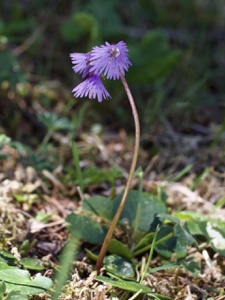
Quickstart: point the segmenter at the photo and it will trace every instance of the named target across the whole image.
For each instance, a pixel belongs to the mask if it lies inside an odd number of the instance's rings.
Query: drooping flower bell
[[[92,71],[96,73],[101,74],[107,78],[108,79],[119,79],[120,73],[124,76],[125,73],[128,69],[131,64],[131,62],[129,61],[127,53],[128,51],[126,44],[122,41],[120,41],[120,42],[114,45],[115,44],[112,45],[107,42],[103,45],[99,47],[97,46],[93,47],[93,49],[90,54],[91,56],[91,60],[90,64],[91,66],[90,71]]]
[[[99,47],[97,46],[93,47],[91,52],[87,53],[71,53],[70,56],[72,61],[73,67],[74,72],[82,75],[82,78],[88,77],[83,82],[73,89],[74,95],[76,97],[88,97],[92,99],[97,97],[99,102],[110,97],[109,93],[105,88],[100,78],[102,76],[106,77],[107,79],[111,79],[115,80],[120,78],[120,74],[124,76],[125,73],[128,69],[131,64],[128,58],[127,54],[128,50],[126,44],[121,40],[118,44],[110,44],[107,42]]]
[[[74,63],[73,69],[75,73],[77,73],[81,74],[83,78],[87,76],[89,74],[90,68],[90,61],[91,57],[90,53],[71,53],[70,55],[72,62],[73,65]]]
[[[88,78],[78,85],[73,89],[74,95],[76,97],[87,97],[91,99],[98,97],[98,102],[102,102],[102,99],[112,98],[108,92],[105,88],[99,76],[94,74],[90,76]]]

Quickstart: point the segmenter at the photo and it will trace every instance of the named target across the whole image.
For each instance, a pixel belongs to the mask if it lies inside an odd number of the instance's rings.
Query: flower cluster
[[[93,47],[91,52],[87,53],[71,53],[70,56],[72,61],[74,73],[75,72],[82,75],[82,78],[86,78],[83,82],[74,88],[73,91],[75,97],[88,97],[92,99],[97,97],[100,103],[102,99],[106,99],[111,97],[108,92],[105,88],[101,80],[101,75],[109,79],[119,79],[120,75],[124,75],[127,70],[131,64],[128,58],[127,54],[128,50],[126,44],[121,40],[118,44],[110,44],[107,42],[103,45],[99,47],[97,46]]]

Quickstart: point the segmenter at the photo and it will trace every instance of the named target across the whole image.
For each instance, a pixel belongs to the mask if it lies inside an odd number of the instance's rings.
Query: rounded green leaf
[[[125,258],[129,259],[133,256],[132,255],[128,247],[121,242],[117,240],[113,239],[111,239],[108,249],[108,251],[112,254],[116,254]]]
[[[72,213],[71,214],[67,216],[66,220],[69,224],[69,230],[79,239],[84,240],[90,243],[100,243],[103,241],[107,231],[107,228],[96,221],[87,216],[80,215]]]
[[[134,270],[131,262],[117,255],[110,255],[106,257],[105,256],[104,262],[106,270],[111,273],[119,277],[133,277],[134,275]]]
[[[151,288],[147,286],[141,284],[135,281],[127,280],[121,280],[123,279],[118,280],[114,280],[110,278],[103,276],[99,276],[95,277],[95,279],[101,282],[107,283],[114,287],[136,293],[139,292],[146,294],[150,296],[155,299],[170,300],[171,300],[171,298],[160,294],[154,293],[152,293]]]
[[[8,269],[0,270],[0,282],[4,281],[6,285],[6,291],[9,292],[14,291],[18,291],[26,295],[31,295],[38,294],[44,292],[50,288],[51,288],[52,284],[52,280],[49,278],[41,276],[37,276],[33,279],[30,279],[30,275],[28,271],[23,270],[14,268],[12,268]]]
[[[0,284],[0,298],[3,297],[6,290],[6,285],[4,281],[1,283]]]
[[[44,270],[44,267],[40,265],[40,260],[33,258],[22,258],[20,262],[23,266],[23,267],[27,269],[40,271]]]
[[[120,218],[120,223],[127,224],[132,226],[136,216],[138,204],[139,203],[141,204],[141,208],[140,219],[138,229],[147,233],[150,229],[151,224],[155,221],[157,214],[162,213],[166,213],[167,209],[164,203],[159,199],[150,194],[146,193],[142,193],[140,197],[139,191],[131,190],[128,195],[123,211]],[[122,195],[118,195],[113,201],[113,213],[115,214],[122,197]]]
[[[187,250],[186,245],[183,244],[183,240],[179,241],[179,239],[174,233],[174,226],[166,225],[165,225],[161,227],[159,232],[157,236],[157,245],[155,248],[158,254],[162,255],[163,257],[170,258],[172,257],[172,255],[176,254],[176,258],[179,259],[185,257],[187,253]],[[166,239],[165,240],[158,244],[158,241],[162,239]],[[168,237],[168,238],[165,237],[169,236]]]
[[[225,256],[225,227],[224,222],[222,222],[219,220],[213,220],[206,222],[202,222],[200,223],[200,227],[205,234],[205,236],[209,242],[212,248],[221,255]]]
[[[6,252],[8,251],[0,250],[0,261],[5,262],[10,265],[14,265],[16,261],[15,257],[10,253]]]
[[[108,198],[101,196],[94,196],[96,197],[91,197],[88,199],[83,201],[83,202],[82,206],[83,210],[89,211],[103,218],[110,220],[113,218],[112,211],[112,200],[111,200]]]

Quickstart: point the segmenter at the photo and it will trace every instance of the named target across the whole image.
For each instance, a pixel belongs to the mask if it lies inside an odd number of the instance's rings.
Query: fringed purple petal
[[[102,99],[112,98],[108,92],[105,88],[99,76],[94,74],[93,74],[84,81],[74,88],[73,91],[75,97],[89,97],[87,98],[93,99],[97,97],[98,101],[98,102],[102,102]]]
[[[98,46],[94,46],[90,54],[91,55],[90,62],[90,72],[101,75],[100,74],[104,75],[108,79],[118,79],[120,75],[120,71],[123,76],[131,64],[131,62],[129,61],[127,53],[128,51],[126,44],[121,40],[118,44],[112,45],[107,42],[99,47]]]

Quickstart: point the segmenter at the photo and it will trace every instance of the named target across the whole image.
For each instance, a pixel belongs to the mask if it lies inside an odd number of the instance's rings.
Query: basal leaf
[[[9,293],[6,298],[6,300],[27,300],[28,298],[28,296],[27,295],[22,293],[19,291],[13,291],[9,292]]]
[[[162,255],[163,257],[170,258],[175,254],[177,259],[184,258],[187,253],[186,245],[180,244],[178,239],[174,234],[174,227],[169,225],[163,225],[160,229],[160,230],[157,236],[157,244],[155,248],[158,254]],[[170,237],[158,244],[158,240],[165,239],[168,235]]]
[[[98,255],[97,255],[86,248],[85,247],[85,251],[86,253],[88,258],[96,262],[98,258]]]
[[[0,258],[2,262],[5,262],[10,265],[14,265],[16,261],[15,257],[10,253],[7,252],[3,250],[0,250]]]
[[[134,275],[134,271],[133,266],[131,262],[117,255],[110,255],[104,258],[104,264],[107,271],[117,276],[118,277],[133,277]]]
[[[46,290],[50,289],[52,285],[52,280],[50,278],[43,276],[36,276],[36,277],[32,279],[32,285],[38,286],[39,288],[39,286],[45,289]]]
[[[2,298],[6,290],[6,285],[4,281],[1,283],[0,284],[0,300]]]
[[[174,216],[172,216],[168,214],[164,213],[159,213],[161,214],[158,214],[159,219],[163,222],[165,221],[169,221],[175,224],[179,224],[180,222],[179,218],[178,218]]]
[[[117,240],[113,239],[111,239],[108,249],[108,251],[112,254],[116,254],[125,258],[131,259],[132,255],[128,247],[121,242]]]
[[[212,248],[221,255],[225,256],[225,226],[223,222],[218,222],[209,221],[205,222],[201,222],[200,227],[205,234],[205,236],[211,245]]]
[[[195,276],[199,276],[198,275],[201,271],[201,267],[199,266],[197,262],[193,261],[190,261],[192,262],[182,264],[184,268],[190,272]]]
[[[199,226],[200,222],[203,220],[205,220],[205,216],[202,215],[198,213],[191,211],[183,211],[175,213],[174,212],[174,216],[178,218],[183,221],[186,221],[188,229],[192,235],[203,235],[203,233]]]
[[[154,235],[154,233],[152,232],[145,234],[139,241],[135,246],[135,250],[134,248],[135,252],[136,250],[146,246],[150,244],[152,242]]]
[[[79,239],[84,240],[90,243],[100,243],[103,241],[106,234],[107,228],[96,221],[87,216],[80,215],[72,213],[71,214],[67,216],[66,220],[69,224],[69,230]]]
[[[205,216],[199,213],[192,211],[179,211],[181,212],[176,212],[172,215],[180,219],[181,220],[193,220],[200,221],[205,220]]]
[[[95,196],[83,201],[83,202],[82,206],[83,210],[89,211],[103,218],[110,220],[113,218],[112,211],[112,200],[111,200],[108,198],[101,196]]]
[[[185,229],[185,225],[183,226],[176,224],[174,227],[174,233],[176,237],[177,237],[180,244],[181,245],[185,246],[193,244],[197,245],[197,243],[195,239],[193,237],[188,231],[186,227]]]
[[[225,227],[224,222],[218,219],[211,219],[210,217],[193,212],[186,211],[184,212],[176,213],[176,216],[182,219],[183,220],[187,220],[187,225],[188,229],[192,235],[201,235],[205,237],[215,251],[222,255],[225,255]]]
[[[139,283],[134,281],[118,280],[113,280],[107,277],[103,276],[96,276],[95,279],[102,282],[107,283],[114,287],[119,288],[123,290],[126,290],[131,292],[136,293],[140,291],[144,294],[148,294],[150,296],[154,296],[154,295],[160,299],[165,300],[171,300],[171,298],[166,296],[155,293],[152,293],[151,289],[150,288]]]
[[[39,271],[44,270],[44,267],[40,265],[40,260],[33,258],[22,258],[20,262],[23,266],[24,268],[32,270],[35,270]]]
[[[193,261],[193,258],[189,258],[191,257],[187,258],[186,258],[178,261],[174,263],[169,263],[167,262],[165,263],[161,266],[149,269],[148,272],[148,273],[152,273],[157,272],[168,269],[172,269],[176,268],[181,265],[183,266],[184,265]]]
[[[191,234],[196,236],[199,235],[204,235],[200,227],[200,222],[199,222],[195,220],[188,220],[187,223],[188,230],[189,230]]]
[[[141,205],[140,221],[139,224],[138,229],[145,232],[149,232],[151,224],[155,221],[156,215],[159,213],[166,213],[167,209],[164,203],[159,199],[150,194],[146,193],[142,193],[140,198],[140,191],[132,190],[128,193],[128,197],[124,208],[120,218],[120,223],[128,224],[132,226],[136,216],[138,202],[140,201]],[[121,199],[122,195],[118,195],[113,201],[113,214],[115,214]]]
[[[33,279],[30,279],[30,275],[28,271],[23,270],[19,269],[13,269],[12,268],[8,269],[0,270],[0,282],[5,282],[6,286],[6,291],[8,292],[15,291],[19,291],[23,294],[27,295],[36,294],[43,292],[47,290],[52,286],[52,282],[49,278],[41,276],[38,276]]]
[[[140,201],[139,197],[139,193],[136,191],[130,191],[127,198],[126,202],[119,220],[119,222],[123,224],[127,224],[131,226],[135,218],[137,209],[137,205],[138,201]],[[113,214],[114,216],[116,212],[122,198],[123,194],[123,193],[119,195],[114,199],[113,200],[113,204],[112,211],[113,209]]]
[[[142,293],[150,293],[151,291],[151,289],[149,287],[141,285],[140,283],[134,281],[118,280],[113,280],[107,277],[103,276],[99,276],[95,277],[96,280],[107,283],[113,286],[121,289],[130,291],[135,293],[141,290],[142,290]]]

